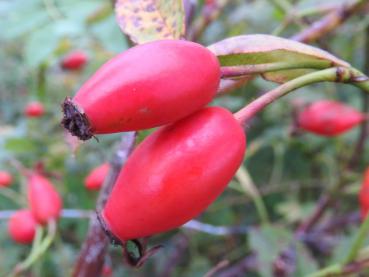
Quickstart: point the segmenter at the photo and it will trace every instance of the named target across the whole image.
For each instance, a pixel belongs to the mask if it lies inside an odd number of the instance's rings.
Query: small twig
[[[227,260],[223,260],[218,263],[205,274],[204,277],[211,277],[215,276],[217,272],[218,272],[222,269],[228,266],[229,265],[229,261]]]
[[[238,262],[225,269],[221,271],[217,274],[217,277],[227,277],[244,276],[248,276],[244,273],[249,272],[253,272],[257,271],[258,267],[257,256],[254,252],[244,258]]]
[[[193,41],[197,41],[208,25],[219,17],[223,9],[227,4],[229,0],[214,0],[214,3],[207,5],[205,4],[201,12],[201,15],[196,19],[192,25],[188,30],[187,35],[187,39]]]
[[[314,22],[310,27],[295,35],[290,39],[296,40],[302,42],[310,42],[315,41],[332,31],[338,27],[344,22],[362,6],[366,2],[364,1],[360,0],[350,4],[344,4],[318,21]]]

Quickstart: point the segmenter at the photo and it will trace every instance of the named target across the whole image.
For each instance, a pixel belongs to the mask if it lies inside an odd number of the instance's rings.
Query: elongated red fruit
[[[243,160],[246,144],[246,140],[243,130],[230,112],[222,108],[216,107],[209,107],[201,110],[186,118],[172,124],[160,128],[146,138],[134,151],[121,171],[113,190],[101,214],[100,219],[104,228],[112,238],[118,242],[147,236],[173,229],[180,226],[189,220],[197,216],[203,211],[219,196],[233,176]]]
[[[365,116],[361,113],[355,109],[342,103],[330,100],[322,100],[311,104],[302,111],[298,116],[298,123],[301,128],[312,133],[323,136],[336,136],[348,131],[365,120]]]
[[[53,185],[48,179],[41,175],[37,173],[32,173],[28,178],[28,199],[31,211],[35,219],[38,223],[43,225],[46,224],[49,220],[56,219],[59,217],[62,207],[62,202],[61,198],[59,194],[56,190]]]
[[[101,187],[105,179],[108,174],[109,170],[110,167],[108,163],[105,163],[93,169],[90,173],[85,179],[85,187],[90,190],[99,190]]]
[[[11,174],[6,171],[0,171],[0,188],[2,187],[6,187],[10,186],[13,181],[13,178]]]
[[[359,198],[361,217],[363,221],[366,217],[369,211],[369,167],[368,167],[365,172],[361,188],[359,194]]]
[[[39,102],[35,101],[28,103],[25,108],[24,112],[27,117],[41,117],[43,114],[44,116],[45,110],[43,104]]]
[[[11,238],[15,241],[22,244],[28,244],[32,242],[34,238],[37,224],[33,217],[31,212],[28,210],[19,210],[14,214],[10,217],[8,225],[8,231],[10,235]]]
[[[88,60],[88,57],[85,52],[78,50],[77,50],[70,53],[63,58],[61,62],[61,67],[66,70],[78,70],[83,68],[86,64]]]
[[[83,140],[87,140],[95,134],[102,134],[151,128],[173,122],[186,116],[198,110],[212,100],[218,87],[220,79],[220,68],[216,57],[206,48],[196,43],[180,40],[160,40],[136,46],[115,57],[100,68],[81,88],[72,100],[67,98],[63,105],[64,117],[62,123],[71,133]]]

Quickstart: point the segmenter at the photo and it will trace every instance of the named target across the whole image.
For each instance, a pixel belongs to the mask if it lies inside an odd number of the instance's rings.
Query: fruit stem
[[[269,91],[250,103],[239,111],[234,114],[235,118],[239,121],[241,125],[246,125],[255,115],[277,99],[299,88],[315,83],[323,82],[327,81],[330,82],[349,83],[360,88],[369,93],[369,78],[359,71],[353,68],[339,67],[335,67],[333,68],[325,69],[304,75],[287,82],[276,88]]]
[[[47,228],[47,234],[43,241],[42,239],[41,241],[42,233],[42,227],[38,226],[36,230],[36,236],[30,253],[28,257],[22,262],[17,265],[16,266],[13,271],[9,276],[13,277],[17,276],[22,272],[26,270],[40,258],[50,246],[54,239],[56,234],[56,221],[51,219],[48,223]]]

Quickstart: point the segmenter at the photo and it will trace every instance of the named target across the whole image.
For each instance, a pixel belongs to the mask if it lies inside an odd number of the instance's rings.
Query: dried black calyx
[[[62,109],[64,116],[61,123],[63,127],[69,131],[73,136],[77,136],[80,140],[87,140],[93,137],[93,133],[91,129],[91,126],[86,115],[78,109],[78,108],[68,96],[62,104]]]

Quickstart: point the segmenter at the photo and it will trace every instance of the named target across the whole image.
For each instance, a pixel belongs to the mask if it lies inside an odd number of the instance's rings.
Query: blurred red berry
[[[42,116],[45,112],[45,110],[43,104],[39,102],[35,101],[28,103],[25,108],[24,112],[27,117],[38,117]]]
[[[348,131],[366,119],[365,115],[353,108],[340,102],[329,100],[321,100],[308,105],[298,116],[298,125],[301,129],[318,135],[330,137],[331,136],[336,136]]]
[[[13,179],[12,175],[5,171],[0,171],[0,188],[2,187],[6,187],[10,185],[13,181]]]
[[[17,242],[23,244],[28,244],[32,242],[34,238],[37,224],[33,217],[31,212],[28,210],[20,210],[10,217],[8,225],[8,231],[12,239]]]
[[[113,272],[111,267],[107,265],[104,265],[103,268],[102,272],[102,276],[107,277],[112,276],[112,274]]]
[[[85,187],[90,190],[99,190],[101,187],[109,171],[109,169],[110,167],[108,163],[105,163],[93,169],[90,173],[85,179]]]
[[[63,58],[61,62],[61,67],[66,70],[78,70],[83,68],[87,62],[88,60],[88,56],[82,51],[75,51],[70,53]]]
[[[43,225],[48,223],[49,220],[56,219],[59,217],[62,207],[62,202],[61,198],[59,194],[55,189],[52,183],[48,179],[41,175],[37,173],[32,173],[28,178],[28,192],[28,199],[31,211],[35,219],[38,223]]]

